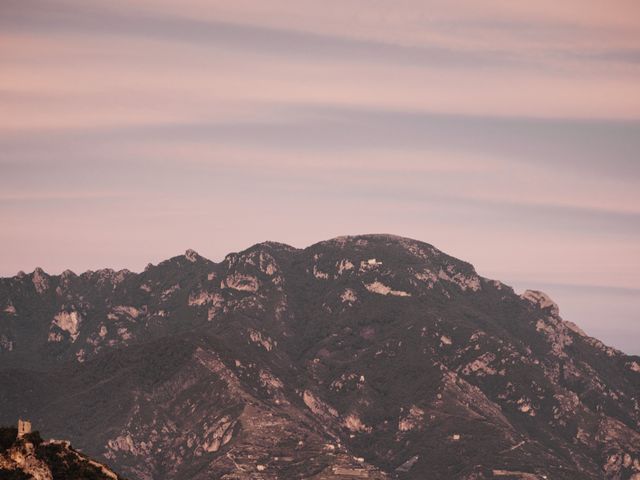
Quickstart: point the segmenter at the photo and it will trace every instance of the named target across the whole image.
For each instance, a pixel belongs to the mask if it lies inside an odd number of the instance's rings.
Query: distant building
[[[32,426],[30,421],[19,419],[18,422],[18,438],[22,438],[25,435],[31,433]]]

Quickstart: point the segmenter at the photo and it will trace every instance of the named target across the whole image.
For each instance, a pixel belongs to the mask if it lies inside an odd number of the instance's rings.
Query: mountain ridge
[[[368,233],[370,234],[350,235],[342,235],[314,243],[306,247],[295,247],[286,243],[270,240],[266,240],[252,244],[244,249],[237,252],[230,252],[226,254],[220,262],[217,262],[201,255],[194,249],[188,247],[183,254],[175,255],[161,261],[156,264],[150,263],[141,271],[137,271],[127,268],[115,269],[111,267],[105,267],[94,270],[90,269],[85,270],[79,273],[69,269],[64,270],[58,274],[46,272],[41,266],[36,266],[32,272],[26,272],[21,270],[14,275],[0,276],[0,278],[8,279],[13,278],[22,278],[26,276],[30,276],[36,273],[46,275],[50,277],[59,277],[65,275],[77,276],[90,275],[101,273],[113,275],[120,274],[140,274],[150,267],[154,267],[173,260],[184,258],[195,257],[212,263],[222,263],[227,256],[235,254],[242,254],[256,249],[265,248],[274,248],[282,250],[295,251],[303,251],[321,245],[344,242],[360,238],[399,240],[417,242],[417,240],[395,234],[385,233]],[[437,248],[425,242],[419,242],[432,247]]]
[[[52,276],[39,273],[0,280],[0,317],[0,418],[25,414],[56,435],[66,437],[132,478],[352,478],[584,478],[631,479],[640,474],[639,393],[640,357],[626,355],[585,334],[575,325],[561,318],[556,304],[542,292],[528,290],[519,295],[501,282],[479,276],[472,265],[450,256],[427,243],[386,234],[337,237],[299,249],[275,242],[262,242],[213,262],[190,250],[137,273],[108,271]]]

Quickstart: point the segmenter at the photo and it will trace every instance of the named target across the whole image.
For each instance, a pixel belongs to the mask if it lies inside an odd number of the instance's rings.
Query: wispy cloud
[[[32,192],[5,192],[0,193],[0,204],[18,204],[23,205],[33,203],[64,201],[62,202],[73,201],[108,200],[130,197],[131,195],[127,193],[89,191],[76,191],[62,192],[50,191],[44,192],[40,191]]]
[[[52,270],[97,268],[104,266],[138,268],[194,246],[213,259],[259,240],[274,239],[301,246],[339,234],[384,231],[425,239],[501,278],[543,283],[585,283],[635,289],[640,269],[640,162],[640,4],[634,0],[616,0],[604,11],[601,2],[586,0],[519,2],[459,0],[341,0],[337,2],[259,0],[112,0],[108,4],[75,0],[5,0],[0,8],[0,106],[0,151],[1,275],[40,265]]]
[[[397,64],[421,65],[435,67],[439,65],[463,67],[467,69],[495,67],[504,68],[563,68],[554,59],[567,59],[617,62],[637,64],[639,60],[640,44],[612,48],[575,44],[576,31],[586,37],[593,34],[593,29],[570,23],[525,20],[497,21],[488,18],[480,21],[427,21],[424,30],[439,33],[422,41],[398,38],[384,40],[374,35],[352,36],[348,30],[341,33],[323,33],[317,31],[247,23],[188,15],[188,11],[170,15],[159,13],[154,9],[128,9],[82,2],[55,2],[39,0],[34,2],[8,2],[4,6],[0,24],[7,33],[41,35],[89,35],[124,36],[148,38],[164,42],[181,42],[292,57],[306,58],[313,57],[315,61],[383,62],[388,65]],[[547,43],[536,42],[523,52],[523,38],[547,39]],[[560,42],[548,43],[550,31],[561,35]],[[470,35],[472,42],[460,42],[465,35]],[[505,42],[505,36],[512,42]]]
[[[446,151],[457,155],[473,153],[514,162],[542,163],[559,168],[579,169],[586,172],[597,172],[601,175],[623,177],[640,175],[640,166],[635,157],[640,148],[640,121],[561,119],[540,119],[520,117],[449,115],[416,111],[375,110],[325,105],[291,105],[273,109],[273,120],[243,121],[209,121],[128,125],[104,128],[75,128],[14,133],[0,138],[0,144],[8,161],[28,152],[41,153],[55,148],[60,153],[84,152],[88,149],[109,148],[109,145],[131,142],[152,144],[155,140],[194,143],[200,142],[231,146],[300,151],[323,152],[327,154],[362,150],[395,151]]]
[[[503,52],[458,50],[439,46],[406,46],[372,40],[360,40],[344,36],[323,34],[287,29],[174,16],[157,15],[150,12],[134,15],[111,8],[91,6],[84,3],[66,7],[54,2],[41,2],[17,5],[4,10],[0,25],[9,33],[60,34],[78,33],[96,35],[145,37],[163,41],[167,40],[199,44],[210,44],[218,47],[239,49],[304,58],[312,55],[317,61],[343,59],[353,61],[366,61],[375,60],[394,63],[425,64],[442,63],[448,65],[462,64],[468,67],[520,63],[522,59]]]

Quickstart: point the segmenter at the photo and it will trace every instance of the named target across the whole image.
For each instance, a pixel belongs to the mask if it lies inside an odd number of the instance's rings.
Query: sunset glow
[[[322,2],[273,0],[199,1],[115,0],[110,2],[9,0],[0,5],[0,216],[0,275],[8,276],[40,266],[51,273],[112,267],[136,270],[191,248],[216,262],[239,246],[272,239],[299,247],[339,235],[384,231],[422,240],[475,265],[480,274],[516,287],[545,289],[559,304],[563,315],[614,346],[637,354],[640,326],[640,2],[580,0],[560,2],[356,0]],[[603,318],[615,304],[616,318]]]

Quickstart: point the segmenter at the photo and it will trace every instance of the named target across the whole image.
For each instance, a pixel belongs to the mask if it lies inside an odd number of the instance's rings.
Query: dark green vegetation
[[[640,473],[640,359],[611,349],[559,318],[556,305],[537,291],[518,296],[510,287],[478,276],[472,266],[444,254],[428,244],[390,236],[363,236],[329,240],[301,250],[275,243],[262,243],[215,264],[190,251],[139,273],[105,271],[50,276],[39,270],[0,281],[0,421],[7,423],[27,417],[48,436],[65,438],[134,478],[180,479],[187,478],[339,478],[345,471],[370,478],[452,479],[523,478],[627,480]]]
[[[17,434],[18,432],[17,428],[13,427],[0,427],[0,454],[4,453],[8,449],[14,444],[17,438]]]
[[[0,467],[0,479],[5,480],[32,480],[32,476],[25,473],[21,470],[8,470]]]

